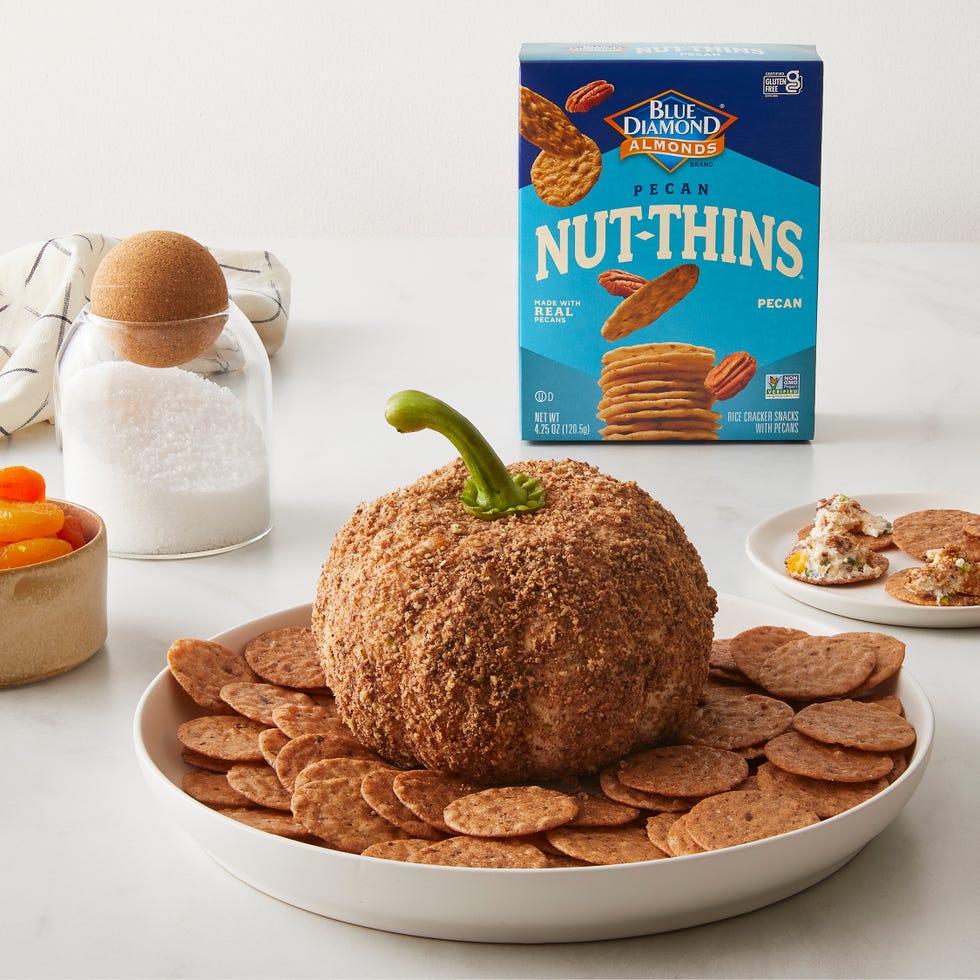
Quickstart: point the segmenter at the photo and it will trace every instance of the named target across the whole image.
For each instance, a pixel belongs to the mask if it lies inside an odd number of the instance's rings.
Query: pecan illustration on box
[[[719,400],[728,400],[745,388],[756,372],[756,359],[746,351],[740,351],[728,355],[710,370],[703,385]]]
[[[629,296],[647,282],[645,278],[634,273],[619,269],[611,269],[602,271],[598,276],[598,283],[612,295],[623,297]]]
[[[571,93],[567,98],[565,105],[566,111],[570,113],[581,113],[586,112],[603,102],[611,96],[615,90],[613,85],[605,80],[596,80],[582,86]]]

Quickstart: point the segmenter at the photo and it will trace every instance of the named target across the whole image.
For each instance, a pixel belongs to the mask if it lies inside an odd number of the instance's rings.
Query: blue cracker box
[[[809,440],[813,437],[817,302],[823,65],[814,47],[805,45],[571,44],[524,44],[520,61],[519,242],[519,307],[521,434],[529,441]]]

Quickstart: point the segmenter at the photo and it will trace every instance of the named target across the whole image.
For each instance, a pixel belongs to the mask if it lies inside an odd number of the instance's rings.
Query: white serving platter
[[[538,870],[472,869],[417,865],[348,854],[270,835],[232,820],[187,796],[179,786],[186,768],[175,735],[177,725],[197,712],[165,668],[149,685],[135,710],[134,737],[140,767],[165,819],[191,836],[217,863],[240,880],[277,899],[325,917],[402,934],[454,940],[511,943],[550,943],[612,939],[676,930],[744,913],[780,901],[813,885],[841,868],[898,815],[919,785],[931,751],[934,723],[931,705],[920,687],[904,670],[887,688],[900,696],[919,737],[908,769],[888,789],[849,811],[799,831],[719,851],[626,865]],[[753,625],[773,624],[826,633],[820,622],[735,597],[721,595],[715,635],[727,637]],[[212,638],[240,651],[248,639],[266,630],[309,623],[309,605],[283,610],[230,629]],[[869,882],[869,902],[876,888]]]
[[[813,521],[816,505],[816,501],[776,514],[762,521],[751,530],[746,540],[746,552],[751,562],[771,584],[795,600],[823,611],[849,618],[886,625],[936,628],[968,628],[980,626],[980,605],[951,607],[912,605],[893,597],[885,591],[884,580],[893,573],[922,563],[895,547],[881,551],[889,560],[889,570],[879,579],[842,586],[816,586],[790,577],[785,570],[785,560],[796,540],[796,533]],[[904,514],[927,509],[955,509],[980,513],[980,497],[965,495],[909,493],[849,494],[869,511],[893,519]]]

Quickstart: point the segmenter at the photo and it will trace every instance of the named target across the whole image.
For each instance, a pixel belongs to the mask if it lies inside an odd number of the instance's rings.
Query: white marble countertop
[[[48,681],[0,691],[0,720],[5,760],[0,826],[3,860],[0,895],[0,974],[7,977],[323,976],[328,977],[776,977],[965,977],[980,969],[980,933],[976,930],[980,738],[975,716],[980,677],[980,630],[887,629],[908,643],[906,666],[930,696],[938,724],[932,761],[918,792],[896,821],[837,873],[799,895],[747,915],[675,933],[589,944],[484,946],[387,934],[319,917],[271,899],[228,874],[159,812],[138,771],[130,729],[136,704],[176,636],[209,636],[257,616],[308,601],[333,534],[358,502],[412,480],[450,458],[449,445],[431,432],[399,437],[382,419],[386,396],[406,386],[430,390],[477,421],[504,460],[571,455],[589,460],[617,477],[635,479],[677,515],[700,551],[715,589],[788,609],[803,609],[760,577],[744,554],[745,536],[758,520],[837,491],[978,492],[980,481],[980,244],[853,246],[824,249],[821,274],[816,437],[812,443],[676,445],[528,444],[518,438],[515,246],[503,240],[243,243],[271,248],[293,273],[294,295],[287,343],[275,358],[274,531],[257,545],[220,556],[180,561],[109,560],[109,641],[81,668]],[[0,442],[0,465],[27,464],[44,472],[52,497],[61,492],[61,464],[51,425],[43,424]],[[855,628],[855,622],[806,609],[834,632]]]

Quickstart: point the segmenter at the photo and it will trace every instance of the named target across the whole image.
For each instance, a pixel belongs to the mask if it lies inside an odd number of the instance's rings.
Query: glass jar
[[[138,558],[182,558],[218,553],[247,545],[263,537],[271,528],[269,427],[271,422],[271,374],[267,353],[251,322],[232,302],[226,310],[206,317],[165,323],[140,323],[111,320],[94,315],[87,305],[74,320],[59,352],[54,391],[57,437],[63,451],[65,496],[99,512],[106,524],[109,555]]]

